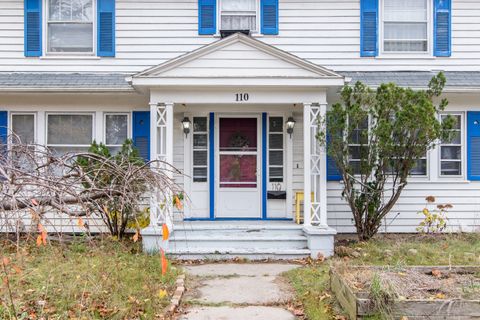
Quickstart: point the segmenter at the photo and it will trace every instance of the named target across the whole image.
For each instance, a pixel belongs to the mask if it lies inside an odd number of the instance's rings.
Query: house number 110
[[[249,99],[249,94],[247,93],[237,93],[236,95],[235,93],[236,101],[237,102],[241,102],[248,101]]]

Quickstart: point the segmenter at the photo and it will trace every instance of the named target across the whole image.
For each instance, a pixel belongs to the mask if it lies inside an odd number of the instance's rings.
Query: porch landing
[[[333,254],[333,244],[334,230],[330,229],[315,228],[316,232],[313,235],[318,241],[312,242],[312,232],[300,225],[296,224],[291,221],[182,221],[175,223],[168,243],[162,243],[161,228],[148,228],[142,231],[144,251],[151,253],[158,252],[161,247],[172,257],[184,260],[203,259],[221,260],[230,259],[238,257],[252,260],[271,259],[297,259],[311,256],[316,258],[320,252],[324,257]],[[312,247],[320,244],[321,248]]]

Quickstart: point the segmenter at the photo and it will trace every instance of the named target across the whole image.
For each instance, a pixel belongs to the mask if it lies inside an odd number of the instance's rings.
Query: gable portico
[[[188,197],[183,220],[215,220],[252,221],[252,225],[261,220],[270,221],[276,220],[293,221],[293,201],[295,192],[302,191],[311,197],[304,197],[304,231],[307,236],[311,255],[315,256],[320,252],[325,255],[331,255],[333,248],[333,230],[327,225],[326,158],[325,149],[318,144],[315,138],[319,130],[325,130],[317,125],[317,117],[325,115],[327,107],[327,89],[341,87],[344,83],[344,78],[328,70],[241,34],[236,34],[133,76],[130,80],[133,86],[140,90],[148,90],[150,94],[150,149],[151,159],[158,159],[184,168],[183,186]],[[193,170],[196,162],[192,155],[197,146],[191,144],[195,132],[175,137],[175,129],[181,125],[179,120],[186,117],[192,120],[203,118],[207,121],[205,132],[208,144],[205,178],[196,182]],[[158,226],[166,223],[172,231],[176,230],[173,208],[162,204],[160,198],[166,196],[160,193],[151,199],[151,226],[143,232],[146,250],[154,250],[159,245],[149,238],[159,234]],[[297,121],[293,137],[285,132],[285,121],[293,116]],[[272,177],[272,171],[282,165],[282,179]],[[270,147],[275,139],[282,139],[281,150]],[[180,164],[174,153],[177,149],[183,149]],[[274,121],[280,124],[279,136],[275,136]],[[242,146],[235,145],[232,136],[245,142]],[[281,154],[282,161],[273,159],[275,154]]]

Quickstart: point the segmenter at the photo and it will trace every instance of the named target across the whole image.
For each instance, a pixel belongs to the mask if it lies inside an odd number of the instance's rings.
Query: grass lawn
[[[331,260],[347,260],[349,264],[364,265],[392,265],[397,266],[420,265],[480,265],[480,234],[470,234],[425,236],[419,235],[382,235],[368,242],[340,241],[337,245],[345,246],[348,250],[357,252],[354,257],[350,255],[341,257],[337,255]],[[342,319],[334,298],[329,292],[329,261],[321,263],[313,263],[308,266],[290,271],[286,275],[296,290],[297,296],[304,306],[306,318],[310,320]]]
[[[3,280],[0,286],[0,319],[15,319],[7,284],[7,281],[10,287],[18,319],[154,319],[161,318],[162,309],[170,302],[167,293],[173,291],[178,270],[171,266],[164,277],[161,272],[161,260],[159,256],[148,256],[141,253],[141,243],[121,243],[109,240],[103,240],[89,243],[79,241],[68,245],[55,244],[39,247],[25,243],[18,252],[10,242],[4,240],[1,244],[0,253],[7,265],[8,281],[2,264],[1,276]]]

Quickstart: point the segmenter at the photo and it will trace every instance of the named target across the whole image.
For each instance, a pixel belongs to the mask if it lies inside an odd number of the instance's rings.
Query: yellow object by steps
[[[304,201],[304,192],[302,191],[296,191],[295,194],[295,201],[296,219],[296,223],[299,224],[301,223],[301,219],[300,206],[302,201]],[[311,196],[311,201],[315,200],[314,199],[314,194],[312,191]]]

